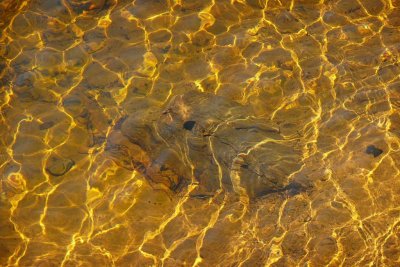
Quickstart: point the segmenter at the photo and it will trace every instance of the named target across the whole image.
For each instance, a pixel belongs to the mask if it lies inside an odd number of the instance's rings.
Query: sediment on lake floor
[[[0,266],[77,266],[81,265],[118,266],[366,266],[373,265],[396,266],[399,256],[400,150],[400,97],[399,84],[400,2],[393,0],[335,0],[331,1],[295,0],[291,1],[223,0],[176,1],[162,0],[47,0],[7,1],[0,2]]]

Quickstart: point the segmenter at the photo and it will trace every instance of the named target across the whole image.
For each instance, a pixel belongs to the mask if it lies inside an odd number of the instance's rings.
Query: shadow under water
[[[0,87],[0,266],[372,266],[398,266],[400,259],[400,2],[396,0],[198,0],[36,0],[16,1],[6,0],[0,2]]]

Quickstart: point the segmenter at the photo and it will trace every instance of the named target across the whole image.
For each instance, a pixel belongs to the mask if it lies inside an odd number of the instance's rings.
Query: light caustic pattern
[[[400,114],[400,0],[174,0],[47,0],[13,1],[0,2],[1,27],[0,52],[0,143],[0,266],[400,266]]]

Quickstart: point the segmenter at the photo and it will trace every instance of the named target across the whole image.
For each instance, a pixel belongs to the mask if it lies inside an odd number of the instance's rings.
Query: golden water
[[[92,0],[2,0],[0,4],[0,110],[1,114],[0,141],[0,266],[400,266],[400,0]]]

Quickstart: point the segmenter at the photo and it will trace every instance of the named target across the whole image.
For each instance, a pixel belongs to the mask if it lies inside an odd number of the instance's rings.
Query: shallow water
[[[0,87],[0,179],[0,266],[400,266],[400,261],[400,1],[396,0],[280,0],[174,0],[39,0],[17,1],[6,0],[0,3]]]

